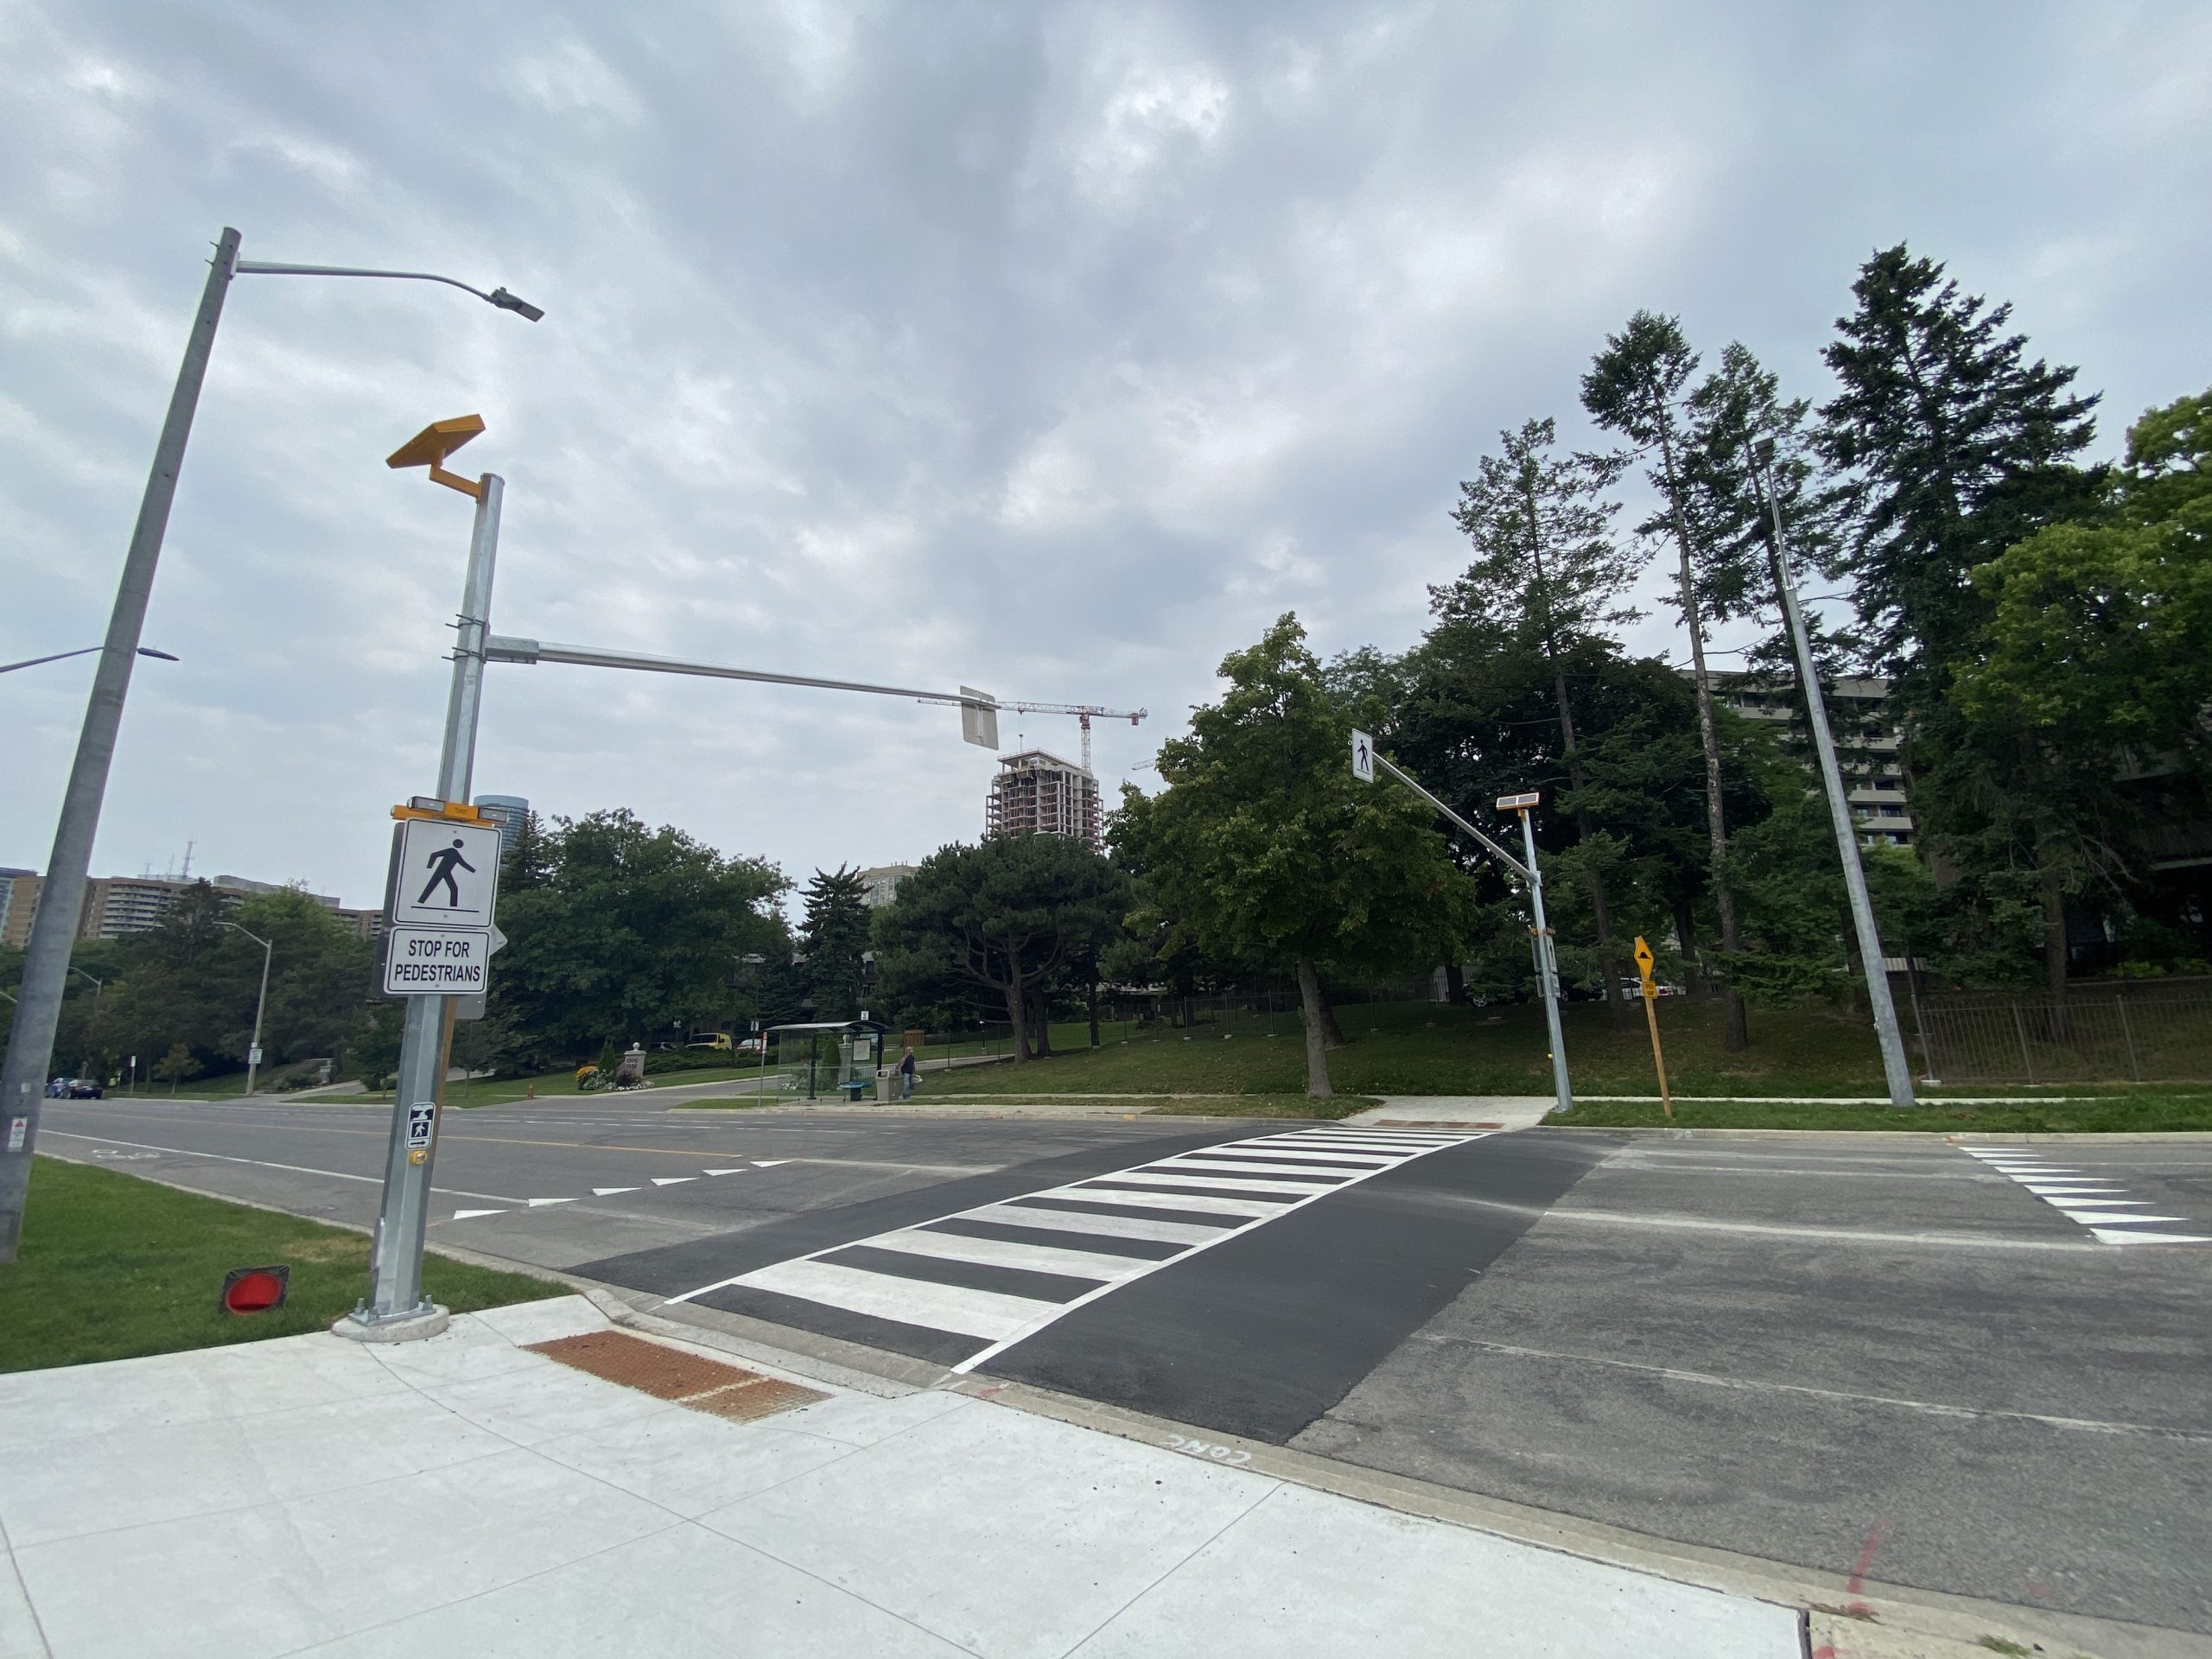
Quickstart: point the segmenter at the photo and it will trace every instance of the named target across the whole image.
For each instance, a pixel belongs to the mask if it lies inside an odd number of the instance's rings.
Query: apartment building
[[[1080,842],[1096,851],[1103,849],[1103,812],[1097,780],[1090,772],[1040,749],[1033,749],[1001,759],[1001,772],[994,778],[985,807],[985,836],[1058,834]]]
[[[902,880],[916,873],[917,867],[911,864],[896,863],[889,865],[866,868],[859,873],[862,887],[862,904],[868,908],[882,907],[892,903]]]
[[[1913,844],[1914,829],[1898,756],[1901,741],[1888,702],[1892,686],[1885,677],[1843,678],[1823,686],[1829,720],[1847,787],[1847,797],[1864,843]],[[1714,674],[1715,695],[1730,709],[1748,717],[1785,723],[1796,717],[1798,698],[1794,681],[1753,680],[1742,675]]]
[[[94,877],[87,881],[77,931],[79,940],[111,939],[152,930],[161,925],[181,895],[196,883],[177,876]],[[42,877],[32,871],[0,870],[0,943],[19,949],[26,946],[43,886]],[[382,935],[384,918],[381,907],[371,910],[349,909],[331,895],[307,894],[309,899],[344,921],[358,938],[372,940]],[[210,884],[231,908],[251,896],[280,891],[283,885],[225,874],[213,877]]]

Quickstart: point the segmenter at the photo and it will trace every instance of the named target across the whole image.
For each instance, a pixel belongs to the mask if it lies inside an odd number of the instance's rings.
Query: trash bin
[[[893,1100],[895,1089],[899,1081],[899,1073],[895,1068],[880,1065],[876,1070],[876,1089],[879,1103],[889,1103]]]

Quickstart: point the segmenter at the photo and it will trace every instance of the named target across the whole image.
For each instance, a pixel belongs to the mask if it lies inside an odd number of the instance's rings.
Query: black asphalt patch
[[[1614,1138],[1532,1132],[1493,1135],[1427,1155],[1252,1230],[1082,1307],[978,1368],[992,1375],[1255,1440],[1283,1444],[1331,1408],[1405,1339],[1455,1298],[1618,1144]]]

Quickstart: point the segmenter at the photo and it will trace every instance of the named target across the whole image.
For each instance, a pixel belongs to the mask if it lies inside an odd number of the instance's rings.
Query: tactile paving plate
[[[829,1398],[819,1392],[619,1332],[605,1330],[528,1345],[529,1350],[611,1382],[733,1421],[751,1421]]]

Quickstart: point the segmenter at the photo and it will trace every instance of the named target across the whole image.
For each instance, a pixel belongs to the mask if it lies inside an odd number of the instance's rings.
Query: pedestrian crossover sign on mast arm
[[[1352,774],[1360,781],[1371,783],[1377,767],[1418,796],[1502,864],[1521,882],[1530,897],[1532,950],[1546,1012],[1557,1111],[1567,1111],[1573,1104],[1560,1011],[1559,973],[1554,938],[1546,915],[1531,816],[1541,796],[1535,791],[1501,798],[1497,804],[1499,810],[1515,812],[1521,821],[1526,855],[1525,862],[1479,828],[1465,819],[1394,763],[1376,752],[1370,734],[1355,730],[1351,735]]]

